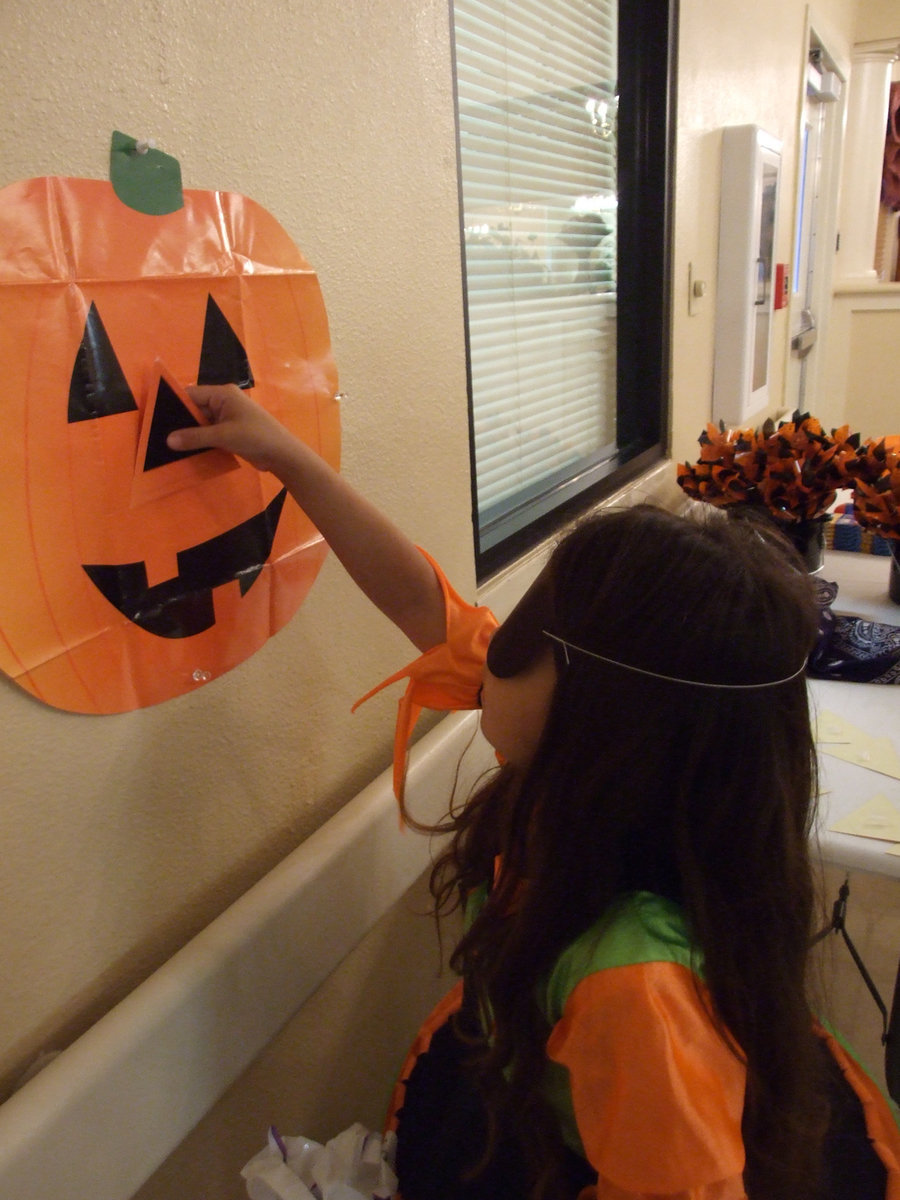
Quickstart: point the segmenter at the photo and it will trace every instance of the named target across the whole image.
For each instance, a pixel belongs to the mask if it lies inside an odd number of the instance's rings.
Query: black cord
[[[869,991],[881,1012],[883,1021],[882,1044],[887,1045],[889,1037],[889,1017],[887,1009],[873,981],[846,930],[846,915],[849,896],[849,878],[846,878],[839,891],[838,897],[833,906],[831,920],[812,940],[810,945],[814,946],[832,932],[840,933]]]

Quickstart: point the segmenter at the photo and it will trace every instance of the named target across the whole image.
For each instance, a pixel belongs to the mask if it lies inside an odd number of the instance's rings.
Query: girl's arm
[[[354,489],[316,453],[234,385],[191,387],[188,394],[212,423],[178,430],[168,436],[170,448],[181,451],[218,447],[244,459],[260,470],[272,472],[283,482],[366,596],[423,652],[445,641],[445,608],[441,588],[430,564],[399,529]]]

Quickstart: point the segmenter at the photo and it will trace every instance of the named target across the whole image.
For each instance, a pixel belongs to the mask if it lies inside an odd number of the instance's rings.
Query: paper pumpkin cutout
[[[339,467],[339,406],[325,310],[316,275],[277,220],[257,204],[236,194],[185,190],[183,208],[159,216],[138,212],[123,204],[106,181],[44,177],[0,189],[0,427],[4,448],[0,501],[4,530],[0,545],[0,668],[24,688],[52,706],[83,713],[114,713],[149,705],[186,693],[244,661],[293,616],[315,578],[326,551],[324,541],[277,480],[218,450],[176,454],[165,443],[171,429],[204,420],[183,389],[191,383],[237,383],[335,467]]]

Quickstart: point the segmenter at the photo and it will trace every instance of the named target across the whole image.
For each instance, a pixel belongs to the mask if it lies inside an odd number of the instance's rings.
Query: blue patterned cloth
[[[820,625],[818,642],[808,662],[808,674],[816,678],[841,679],[853,682],[900,684],[900,626],[870,621],[858,617],[835,614],[832,606],[838,594],[838,584],[818,579],[817,585],[820,608]]]

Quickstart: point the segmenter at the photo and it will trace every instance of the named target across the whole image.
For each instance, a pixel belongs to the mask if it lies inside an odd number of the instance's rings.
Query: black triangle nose
[[[191,455],[204,452],[205,448],[187,451],[174,451],[167,444],[167,436],[175,430],[189,426],[198,426],[198,422],[164,378],[160,377],[152,417],[152,421],[146,448],[143,469],[148,471]]]

